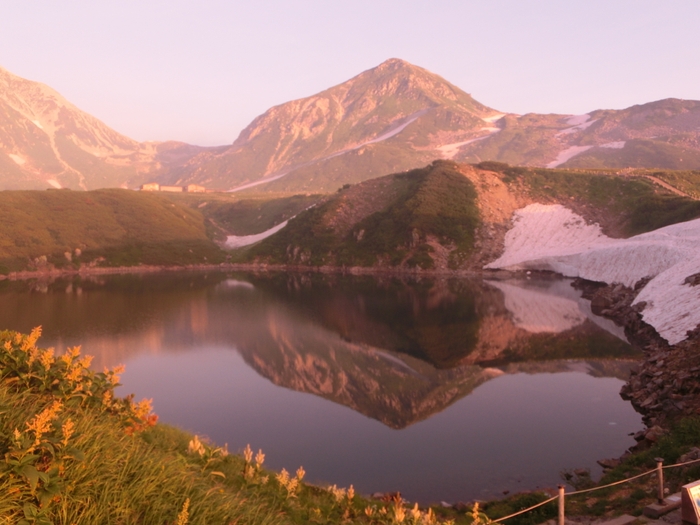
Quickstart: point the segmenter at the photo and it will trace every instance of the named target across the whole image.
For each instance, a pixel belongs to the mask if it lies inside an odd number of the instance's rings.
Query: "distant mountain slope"
[[[272,107],[248,125],[233,144],[209,149],[177,142],[140,143],[117,133],[98,120],[75,107],[48,86],[20,78],[0,68],[0,189],[135,187],[147,181],[175,184],[197,183],[211,189],[292,193],[332,193],[342,186],[426,165],[437,158],[472,163],[495,161],[530,167],[614,168],[700,169],[700,101],[667,99],[619,110],[595,110],[583,115],[510,114],[487,107],[441,77],[397,58],[390,60],[315,95]]]
[[[204,149],[176,142],[160,143],[140,143],[118,133],[97,119],[77,108],[48,86],[18,77],[0,67],[0,189],[43,189],[49,187],[66,187],[85,190],[104,187],[137,186],[163,169],[170,168]]]
[[[228,149],[220,153],[204,153],[192,159],[177,179],[178,183],[195,182],[222,189],[251,186],[266,181],[280,180],[279,184],[268,186],[275,189],[333,191],[346,182],[363,180],[401,169],[407,169],[431,161],[436,155],[434,145],[454,143],[488,135],[492,130],[490,120],[500,116],[498,112],[477,102],[469,95],[433,73],[398,59],[392,59],[341,84],[310,97],[289,102],[272,108],[254,120]]]
[[[584,115],[547,115],[529,114],[521,116],[508,115],[498,122],[503,130],[486,140],[464,147],[453,158],[460,161],[472,162],[495,160],[517,165],[549,167],[610,168],[641,167],[673,169],[700,169],[700,101],[686,101],[675,99],[667,99],[620,110],[597,110]]]
[[[669,99],[620,110],[599,110],[583,115],[506,114],[480,104],[469,95],[437,75],[398,59],[391,59],[341,84],[313,96],[274,107],[255,119],[226,150],[199,154],[181,168],[170,172],[166,180],[181,183],[194,182],[217,188],[242,190],[251,187],[264,191],[307,191],[330,192],[347,183],[357,183],[386,173],[407,170],[439,158],[464,162],[501,161],[516,165],[547,167],[623,168],[627,166],[674,169],[696,169],[700,167],[700,102]]]

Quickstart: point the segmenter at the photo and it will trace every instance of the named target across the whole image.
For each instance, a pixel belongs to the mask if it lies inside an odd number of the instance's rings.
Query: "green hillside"
[[[355,185],[346,184],[336,193],[292,220],[284,230],[233,256],[238,260],[290,265],[384,267],[411,269],[433,269],[480,268],[501,249],[505,232],[510,226],[510,214],[501,215],[500,222],[492,223],[480,216],[479,206],[491,209],[504,207],[506,195],[496,196],[490,188],[500,185],[505,188],[510,204],[517,202],[515,209],[534,202],[564,205],[591,222],[598,222],[610,237],[627,237],[700,217],[700,202],[688,196],[679,195],[659,185],[661,181],[694,193],[700,182],[695,172],[637,170],[621,175],[612,170],[583,170],[516,167],[497,162],[484,162],[472,166],[448,161],[435,161],[427,167],[365,181]]]
[[[494,162],[485,162],[475,165],[480,168],[495,171],[500,174],[513,192],[527,195],[532,201],[546,203],[559,203],[571,208],[589,220],[600,223],[606,235],[617,237],[629,237],[676,223],[690,220],[700,217],[700,201],[674,194],[658,186],[644,177],[645,171],[629,176],[619,176],[608,170],[599,172],[593,171],[516,167]],[[654,176],[673,185],[690,191],[700,183],[700,177],[694,172],[653,171]]]
[[[476,204],[477,194],[471,182],[458,172],[456,163],[437,161],[427,167],[388,176],[344,188],[336,195],[322,204],[303,213],[289,223],[285,229],[248,250],[245,257],[278,263],[297,264],[354,266],[402,266],[410,268],[432,268],[435,264],[432,254],[437,248],[436,243],[449,252],[449,265],[455,266],[472,251],[475,230],[479,223],[479,214]]]
[[[204,218],[200,212],[173,202],[159,195],[115,189],[107,189],[88,192],[73,192],[69,190],[27,191],[6,191],[1,193],[0,222],[0,273],[22,270],[45,269],[52,265],[59,268],[76,268],[82,265],[113,266],[128,266],[140,264],[159,265],[175,265],[222,262],[225,255],[207,234]]]

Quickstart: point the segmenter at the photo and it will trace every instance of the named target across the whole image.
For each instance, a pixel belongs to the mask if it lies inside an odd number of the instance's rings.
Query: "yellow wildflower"
[[[189,516],[189,510],[188,512],[190,501],[188,497],[185,501],[181,510],[177,517],[177,525],[187,525]]]
[[[45,369],[48,370],[55,361],[54,356],[54,348],[49,348],[40,354],[39,360]]]
[[[51,429],[52,422],[57,418],[58,413],[62,407],[61,401],[56,400],[51,405],[47,407],[40,413],[34,417],[31,421],[27,423],[27,430],[35,433],[35,440],[32,448],[37,447],[41,441],[41,437]]]
[[[62,432],[63,436],[62,443],[65,447],[66,446],[71,436],[73,435],[75,428],[73,421],[69,417],[62,426]]]
[[[252,461],[253,456],[253,452],[249,444],[247,444],[246,447],[243,452],[244,458],[246,463],[251,463]]]
[[[255,457],[255,460],[257,468],[260,469],[264,463],[265,455],[260,448],[259,450]]]

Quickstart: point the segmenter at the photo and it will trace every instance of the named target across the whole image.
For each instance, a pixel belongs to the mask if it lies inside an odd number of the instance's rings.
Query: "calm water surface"
[[[362,493],[400,491],[408,500],[456,502],[498,496],[505,490],[515,491],[557,485],[564,469],[587,468],[598,475],[597,459],[619,455],[634,442],[628,434],[642,428],[640,417],[618,395],[636,356],[615,324],[593,315],[587,302],[564,280],[403,280],[329,276],[225,274],[224,273],[147,276],[115,276],[39,282],[0,282],[0,326],[25,332],[37,325],[43,325],[42,347],[82,345],[84,353],[95,355],[94,368],[126,364],[119,393],[151,398],[162,422],[173,424],[240,451],[247,444],[266,453],[266,466],[293,471],[303,464],[309,481],[353,486]]]

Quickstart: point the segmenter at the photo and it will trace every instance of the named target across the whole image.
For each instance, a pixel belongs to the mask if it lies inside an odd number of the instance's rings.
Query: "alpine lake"
[[[459,279],[288,273],[183,272],[177,273],[116,275],[0,282],[0,328],[28,332],[39,324],[44,329],[39,344],[60,351],[79,344],[96,370],[125,364],[117,394],[151,399],[160,422],[177,426],[238,452],[248,444],[266,454],[265,467],[292,472],[303,465],[309,483],[351,485],[362,494],[399,491],[407,500],[427,503],[484,500],[515,492],[558,485],[565,471],[588,468],[595,479],[601,472],[596,460],[620,455],[635,442],[629,434],[642,429],[641,417],[618,394],[639,355],[626,342],[622,330],[610,321],[593,315],[589,304],[566,280],[551,276]]]

